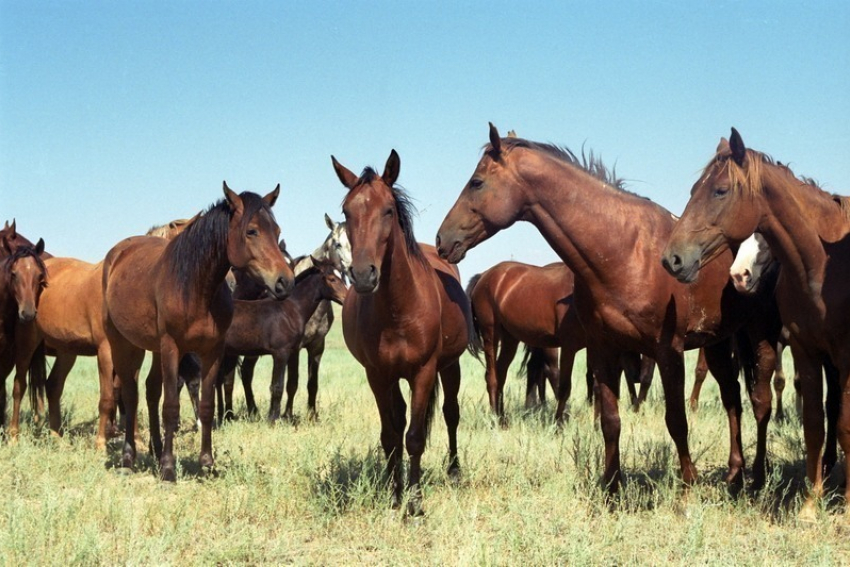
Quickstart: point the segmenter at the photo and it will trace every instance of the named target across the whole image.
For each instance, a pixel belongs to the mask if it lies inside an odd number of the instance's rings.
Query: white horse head
[[[331,231],[321,248],[323,255],[334,263],[334,267],[343,275],[347,275],[352,261],[351,251],[351,247],[346,227],[345,222],[338,223],[334,221],[325,213],[325,218],[326,224]]]
[[[738,252],[730,269],[730,276],[737,291],[747,294],[752,294],[757,290],[762,276],[765,270],[774,259],[767,243],[761,234],[754,233],[740,245]]]

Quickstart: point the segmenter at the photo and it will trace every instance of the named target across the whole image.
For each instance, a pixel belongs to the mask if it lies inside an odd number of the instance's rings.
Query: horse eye
[[[390,217],[393,215],[393,210],[394,209],[390,208],[386,210],[384,214],[385,216]]]
[[[246,234],[250,237],[254,237],[258,236],[259,232],[255,229],[248,229]]]
[[[728,192],[728,187],[719,187],[715,188],[713,196],[716,198],[721,198],[725,197]]]
[[[478,189],[483,186],[483,180],[482,180],[478,178],[474,178],[470,180],[469,184],[470,188],[474,189]]]

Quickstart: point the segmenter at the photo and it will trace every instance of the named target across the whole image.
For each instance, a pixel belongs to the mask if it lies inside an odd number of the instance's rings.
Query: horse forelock
[[[14,250],[11,254],[0,260],[0,269],[2,269],[4,278],[8,279],[10,275],[12,267],[15,263],[24,258],[33,257],[37,267],[45,276],[45,282],[48,274],[46,266],[43,260],[36,251],[34,245],[21,245]]]
[[[404,237],[407,249],[411,256],[425,263],[427,261],[415,237],[413,227],[413,215],[417,212],[411,198],[400,185],[394,183],[393,187],[388,187],[396,208],[397,218]],[[373,168],[367,166],[356,183],[343,199],[343,204],[359,187],[370,184],[381,178]]]

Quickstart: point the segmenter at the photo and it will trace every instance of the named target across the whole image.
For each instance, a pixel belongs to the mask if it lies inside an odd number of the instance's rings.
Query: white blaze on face
[[[770,263],[773,258],[768,245],[761,234],[755,233],[741,244],[735,259],[730,269],[730,276],[737,291],[744,293],[753,293],[757,288],[764,270]]]

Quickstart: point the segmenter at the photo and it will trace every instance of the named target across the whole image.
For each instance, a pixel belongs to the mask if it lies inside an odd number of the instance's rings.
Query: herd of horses
[[[97,264],[49,256],[42,241],[32,244],[7,223],[0,235],[0,412],[5,422],[5,377],[15,368],[12,416],[5,435],[18,435],[21,402],[29,379],[35,419],[44,411],[40,388],[46,393],[49,428],[58,435],[61,429],[60,396],[76,356],[97,356],[100,381],[98,447],[102,449],[115,426],[117,401],[122,407],[124,438],[121,466],[132,469],[136,455],[138,374],[146,350],[155,353],[145,389],[150,419],[150,443],[164,480],[176,480],[173,439],[178,424],[180,383],[201,384],[196,409],[201,431],[200,464],[213,467],[212,430],[217,397],[219,419],[232,415],[233,374],[240,358],[248,411],[257,412],[250,383],[258,355],[273,355],[270,419],[292,418],[300,348],[308,350],[309,412],[315,418],[319,363],[334,314],[329,302],[342,303],[343,338],[350,352],[363,367],[378,408],[394,506],[403,498],[402,456],[406,447],[410,463],[407,484],[409,513],[421,513],[421,461],[442,386],[442,409],[449,437],[448,474],[455,479],[460,473],[457,442],[462,353],[483,351],[490,408],[505,423],[503,384],[520,342],[529,346],[529,401],[547,374],[557,395],[556,421],[567,419],[574,356],[586,347],[588,394],[595,400],[605,446],[603,484],[614,494],[621,484],[619,394],[623,372],[635,407],[642,402],[657,364],[664,393],[665,421],[676,448],[685,486],[697,481],[697,471],[689,452],[683,351],[700,348],[692,408],[708,370],[716,378],[728,420],[730,444],[726,482],[743,486],[746,468],[741,439],[742,400],[738,377],[742,370],[757,424],[756,453],[749,474],[754,490],[765,484],[768,423],[772,413],[771,378],[780,397],[785,384],[780,350],[787,343],[792,349],[802,407],[809,492],[801,514],[810,518],[837,457],[836,440],[846,454],[850,451],[849,350],[850,201],[830,194],[761,153],[746,148],[737,130],[721,142],[697,183],[681,218],[629,191],[598,159],[498,132],[493,124],[480,161],[438,230],[435,247],[415,241],[409,196],[397,185],[401,159],[393,149],[381,174],[368,166],[358,176],[332,157],[332,167],[347,193],[342,205],[343,224],[325,217],[332,234],[313,254],[293,261],[288,255],[272,212],[280,187],[263,197],[224,186],[224,198],[191,219],[170,222],[158,233],[124,239]],[[472,278],[464,291],[456,265],[470,249],[519,220],[533,223],[563,262],[541,267],[505,261]],[[402,378],[409,382],[410,418],[401,386]],[[288,367],[287,404],[281,413],[284,374]],[[48,377],[44,355],[56,356]]]

